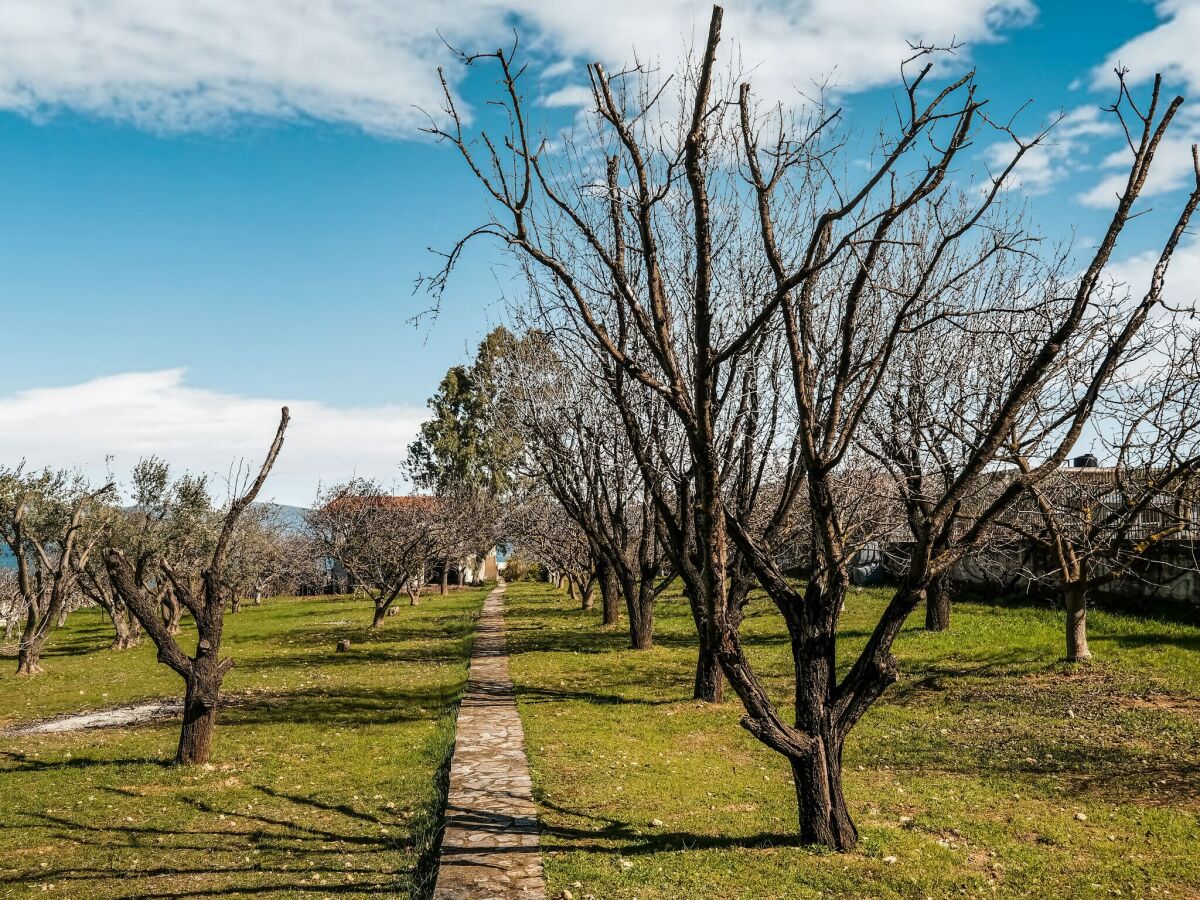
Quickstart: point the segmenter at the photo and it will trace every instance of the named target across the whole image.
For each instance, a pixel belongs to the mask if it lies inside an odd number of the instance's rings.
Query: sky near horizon
[[[438,101],[437,67],[442,64],[467,115],[479,115],[493,84],[453,62],[443,40],[464,49],[492,48],[520,33],[539,129],[552,135],[576,114],[590,59],[618,68],[638,56],[670,68],[707,21],[710,4],[685,0],[454,0],[441,4],[359,0],[0,0],[0,269],[6,377],[0,387],[0,463],[82,467],[91,474],[126,473],[140,455],[157,452],[181,468],[223,474],[240,458],[257,459],[270,439],[282,402],[293,406],[292,434],[265,493],[282,503],[309,504],[318,486],[356,473],[391,480],[445,368],[468,357],[486,331],[503,320],[503,298],[516,288],[500,251],[480,246],[464,259],[436,318],[412,319],[431,305],[414,280],[438,265],[434,254],[481,220],[483,201],[457,156],[419,131]],[[1016,128],[1030,135],[1061,111],[1067,118],[1021,173],[1033,218],[1048,235],[1087,245],[1106,223],[1127,151],[1112,119],[1099,111],[1113,99],[1117,62],[1142,94],[1159,71],[1170,93],[1200,94],[1200,0],[890,0],[729,0],[723,31],[761,97],[790,101],[818,80],[831,80],[848,117],[867,132],[888,117],[907,40],[963,44],[946,76],[973,65],[995,116],[1020,110]],[[1186,107],[1163,150],[1143,205],[1148,210],[1118,250],[1113,277],[1142,283],[1191,177],[1189,145],[1200,138],[1200,100]],[[1173,263],[1170,294],[1192,304],[1200,290],[1200,244],[1189,234]],[[999,158],[999,141],[972,148],[979,166]]]

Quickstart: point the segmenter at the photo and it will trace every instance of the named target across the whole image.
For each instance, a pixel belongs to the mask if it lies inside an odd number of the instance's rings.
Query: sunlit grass
[[[1200,629],[1119,615],[1093,614],[1091,643],[1098,662],[1082,668],[1062,663],[1061,617],[1051,610],[970,604],[956,605],[951,633],[926,634],[915,619],[896,643],[903,676],[852,734],[846,752],[847,794],[862,840],[853,854],[827,853],[795,845],[795,798],[786,762],[740,729],[737,697],[716,708],[690,701],[695,649],[691,617],[679,597],[667,597],[658,607],[658,646],[652,652],[629,651],[624,630],[600,628],[596,613],[582,613],[545,585],[516,585],[509,590],[509,645],[540,811],[551,897],[566,887],[576,897],[612,898],[999,897],[1200,897]],[[789,708],[790,653],[779,618],[764,600],[754,601],[745,630],[753,658],[783,707]],[[886,595],[867,590],[852,596],[843,619],[842,659],[862,646]]]
[[[0,740],[0,896],[53,895],[75,898],[216,896],[410,896],[430,874],[429,852],[440,804],[439,775],[453,742],[453,708],[465,684],[474,621],[486,590],[470,590],[404,607],[377,632],[369,630],[370,603],[342,598],[280,598],[227,617],[224,651],[238,662],[223,687],[229,704],[220,714],[211,764],[187,771],[171,768],[179,722]],[[40,678],[22,682],[11,675],[12,660],[0,659],[0,722],[11,724],[52,714],[181,694],[183,682],[155,661],[152,645],[117,654],[106,649],[110,637],[100,616],[85,610],[54,636]],[[351,639],[350,653],[334,653],[338,638]]]

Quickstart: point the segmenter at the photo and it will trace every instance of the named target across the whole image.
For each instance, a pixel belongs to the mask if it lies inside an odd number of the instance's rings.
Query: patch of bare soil
[[[65,733],[89,729],[111,727],[127,727],[154,721],[173,718],[181,713],[182,701],[176,698],[144,702],[82,713],[65,714],[10,727],[0,731],[0,735],[7,737],[16,737],[40,734]]]

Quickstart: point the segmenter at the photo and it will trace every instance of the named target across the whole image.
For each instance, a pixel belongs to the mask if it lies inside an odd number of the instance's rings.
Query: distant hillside
[[[300,530],[306,527],[306,516],[309,511],[307,508],[273,503],[254,504],[270,510],[273,517],[280,527],[289,530]]]

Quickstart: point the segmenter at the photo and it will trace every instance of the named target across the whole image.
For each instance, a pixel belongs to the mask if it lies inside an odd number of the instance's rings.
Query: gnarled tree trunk
[[[193,673],[186,681],[186,687],[183,712],[183,722],[176,757],[176,764],[187,765],[202,764],[208,761],[210,753],[217,716],[221,676],[215,652],[208,652],[197,656],[193,664]]]

